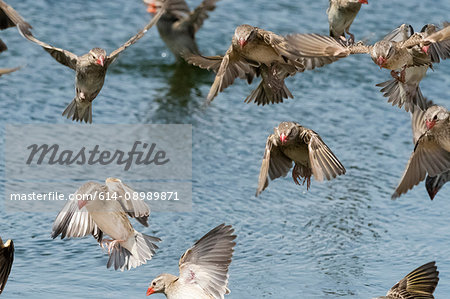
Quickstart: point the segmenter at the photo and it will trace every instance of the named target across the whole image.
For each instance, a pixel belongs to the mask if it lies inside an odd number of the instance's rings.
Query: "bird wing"
[[[117,194],[117,199],[124,211],[131,217],[135,218],[142,224],[148,228],[148,218],[150,214],[150,210],[147,204],[143,200],[139,199],[134,199],[134,194],[136,193],[132,188],[125,184],[119,181],[116,186],[119,187],[114,189]]]
[[[345,174],[346,170],[342,164],[328,147],[322,140],[319,135],[315,132],[309,129],[303,128],[300,132],[300,137],[308,146],[309,155],[309,159],[312,171],[315,179],[322,182],[324,178],[330,180],[336,177],[336,176]]]
[[[163,6],[158,12],[143,29],[138,32],[137,34],[132,37],[120,47],[113,51],[106,59],[105,65],[108,66],[113,62],[114,62],[120,53],[143,37],[148,30],[155,24],[159,21],[160,17],[166,12],[166,4],[163,5]]]
[[[17,68],[12,68],[0,69],[0,76],[16,71],[20,69],[20,67],[15,67]]]
[[[351,54],[370,53],[371,46],[365,45],[361,42],[354,44],[356,45],[346,46],[339,41],[332,37],[316,34],[291,34],[286,37],[289,43],[298,51],[301,56],[310,57],[332,57],[341,58],[349,56]]]
[[[424,120],[425,111],[434,104],[431,100],[426,100],[426,106],[425,106],[423,111],[419,109],[415,109],[413,113],[411,113],[411,121],[413,136],[413,144],[417,144],[416,143],[419,139],[427,130],[426,124]]]
[[[286,176],[289,171],[292,167],[292,160],[285,155],[283,153],[277,144],[276,137],[273,133],[267,139],[265,150],[262,162],[258,181],[258,185],[257,190],[255,196],[257,196],[269,185],[268,175],[272,181],[277,178]]]
[[[8,240],[4,245],[0,237],[0,294],[1,294],[4,288],[9,276],[13,262],[14,258],[14,244],[12,240]]]
[[[394,199],[406,192],[421,181],[424,180],[427,173],[431,176],[435,176],[449,169],[450,167],[450,153],[441,147],[436,141],[434,136],[426,132],[417,141],[413,152],[411,155],[399,184],[391,198]]]
[[[23,18],[18,14],[19,13],[6,3],[4,1],[0,0],[0,30],[7,29],[7,28],[16,26],[16,25],[21,23],[23,28],[28,30],[32,28],[32,27],[29,23],[25,22]]]
[[[69,200],[57,216],[53,224],[52,231],[52,238],[55,238],[61,234],[61,239],[68,237],[82,237],[91,234],[100,242],[102,239],[103,233],[97,226],[85,207],[78,209],[78,200]],[[83,196],[91,196],[92,201],[93,200],[98,197],[101,192],[105,192],[106,190],[104,186],[98,183],[92,182],[87,182],[78,189],[74,195],[74,199]]]
[[[446,23],[448,22],[444,23],[444,28],[436,32],[425,38],[426,43],[427,42],[434,43],[450,39],[450,23]]]
[[[8,49],[5,43],[0,39],[0,53],[7,50]]]
[[[231,225],[221,224],[206,234],[184,253],[180,259],[179,264],[180,274],[179,281],[184,284],[197,284],[214,299],[223,299],[225,294],[230,293],[227,287],[228,281],[228,269],[232,259],[233,249],[236,243],[233,240],[237,237],[233,234],[234,230]]]
[[[439,280],[437,268],[435,265],[435,262],[430,262],[414,270],[406,276],[391,288],[388,292],[386,296],[390,298],[403,298],[407,299],[411,298],[424,299],[434,299],[433,293],[437,285]]]
[[[240,55],[233,50],[233,46],[230,46],[226,53],[222,58],[219,56],[208,57],[186,53],[183,56],[187,62],[205,69],[214,70],[217,74],[208,94],[207,99],[208,103],[212,101],[217,94],[233,83],[236,78],[246,79],[249,84],[255,75],[254,67],[251,66],[248,61],[241,58]]]
[[[439,63],[441,59],[446,59],[450,58],[450,39],[442,38],[443,34],[442,29],[438,34],[435,30],[437,27],[433,26],[432,32],[427,32],[427,24],[422,31],[424,35],[425,40],[431,36],[437,33],[439,37],[439,39],[436,35],[433,39],[435,41],[431,43],[428,50],[428,55],[431,59],[431,62],[435,63]],[[445,23],[444,26],[450,28],[450,23]],[[450,35],[450,30],[447,29],[449,33]]]
[[[414,31],[412,26],[408,24],[402,24],[384,37],[383,40],[387,41],[400,42],[406,41],[408,39],[414,34]]]
[[[198,30],[203,24],[204,20],[208,18],[208,13],[209,11],[213,11],[216,7],[216,2],[220,0],[204,0],[202,3],[191,12],[189,14],[187,18],[184,18],[179,21],[174,25],[182,27],[187,26],[192,26],[194,29],[194,35]]]
[[[78,60],[78,56],[74,54],[69,51],[59,48],[54,47],[48,44],[37,39],[32,35],[30,31],[25,28],[19,23],[18,28],[20,33],[27,39],[39,45],[45,49],[55,60],[64,65],[74,70],[76,69],[77,62]]]

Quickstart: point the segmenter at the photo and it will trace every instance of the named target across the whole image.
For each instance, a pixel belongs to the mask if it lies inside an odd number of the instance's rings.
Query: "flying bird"
[[[426,186],[432,200],[439,189],[440,180],[445,178],[450,169],[450,113],[443,106],[432,105],[423,113],[414,112],[412,119],[412,123],[415,146],[399,184],[391,198],[394,199],[405,193],[423,180],[427,174],[431,178],[436,177],[436,179],[429,179],[428,185]],[[429,180],[437,180],[435,182]]]
[[[231,45],[224,56],[214,56],[208,57],[192,54],[188,54],[184,56],[187,62],[208,70],[212,70],[217,73],[215,79],[210,89],[207,99],[208,104],[217,96],[217,94],[233,83],[236,78],[244,79],[250,84],[255,76],[261,76],[262,80],[258,87],[244,100],[248,103],[253,102],[259,105],[263,105],[283,102],[283,99],[294,98],[285,84],[284,79],[297,73],[323,66],[336,60],[336,58],[330,57],[324,57],[318,58],[312,57],[304,58],[299,55],[298,51],[287,42],[286,38],[269,31],[249,25],[245,24],[237,27],[233,36]]]
[[[28,30],[32,28],[31,25],[24,21],[24,19],[10,6],[2,0],[0,0],[0,30],[3,30],[21,24],[21,27]],[[0,52],[7,50],[7,47],[5,43],[0,39]]]
[[[423,104],[426,102],[418,85],[426,75],[428,69],[433,67],[433,63],[439,63],[441,58],[446,59],[450,57],[450,40],[443,41],[434,43],[421,47],[417,45],[408,50],[413,57],[417,65],[411,66],[404,69],[403,77],[394,75],[394,79],[377,84],[377,86],[382,87],[381,91],[385,97],[389,98],[388,102],[400,107],[404,104],[407,111],[415,112],[414,107],[411,103],[420,103],[421,109],[425,110],[427,106]],[[403,24],[392,32],[388,38],[393,41],[398,42],[406,42],[414,33],[413,27],[407,24]],[[427,24],[422,29],[420,33],[415,34],[425,39],[439,30],[437,26],[433,24]]]
[[[155,24],[164,12],[164,7],[145,27],[120,47],[108,55],[104,49],[98,48],[91,49],[88,53],[81,56],[77,56],[69,51],[59,48],[54,47],[37,39],[25,28],[19,25],[19,29],[24,37],[33,42],[41,46],[58,62],[72,69],[76,72],[75,84],[76,88],[76,95],[72,102],[67,107],[62,114],[64,116],[75,121],[83,121],[87,123],[92,123],[92,102],[99,93],[103,86],[107,70],[111,63],[115,61],[120,53],[143,37],[146,32]]]
[[[337,39],[342,39],[343,41],[347,41],[345,34],[346,32],[350,37],[348,40],[350,44],[354,42],[354,35],[349,32],[350,27],[354,20],[360,9],[362,4],[368,4],[368,0],[329,0],[329,7],[327,10],[328,19],[329,23],[330,36]]]
[[[7,240],[5,244],[0,237],[0,239],[0,294],[2,293],[4,289],[10,273],[14,258],[14,244],[12,240]]]
[[[414,111],[414,107],[418,106],[421,110],[425,110],[426,101],[418,88],[418,83],[425,74],[427,68],[431,66],[432,61],[427,53],[427,46],[431,46],[436,49],[440,49],[437,53],[441,59],[447,59],[450,55],[450,49],[448,46],[447,34],[443,34],[447,27],[430,35],[425,32],[413,34],[412,27],[406,24],[404,24],[373,45],[365,45],[362,41],[352,45],[348,45],[331,37],[317,34],[296,34],[287,36],[287,41],[295,47],[300,53],[298,54],[308,57],[326,57],[341,58],[346,57],[352,54],[370,54],[372,61],[381,68],[385,68],[391,70],[391,76],[398,81],[407,85],[399,87],[406,88],[406,94],[400,94],[399,88],[396,84],[390,85],[391,81],[384,82],[379,85],[385,88],[381,90],[389,97],[389,102],[392,102],[400,107],[404,107],[406,111]],[[414,68],[409,71],[408,68]],[[414,47],[419,46],[419,49]]]
[[[278,127],[274,128],[274,133],[268,136],[259,176],[258,185],[256,197],[269,185],[268,175],[272,181],[277,178],[286,176],[292,167],[292,162],[294,162],[294,167],[292,171],[292,178],[296,184],[300,184],[302,178],[304,183],[307,182],[307,189],[309,189],[311,181],[311,174],[317,181],[330,180],[346,173],[345,168],[324,142],[317,133],[294,122],[282,122]]]
[[[232,260],[233,248],[236,244],[233,240],[237,237],[233,234],[234,230],[231,225],[221,224],[206,234],[182,255],[179,261],[179,277],[171,274],[162,274],[158,276],[151,282],[147,291],[147,296],[156,293],[163,293],[169,299],[184,298],[207,299],[223,299],[225,294],[230,292],[227,287],[228,281],[228,269]]]
[[[199,55],[200,53],[196,42],[195,35],[208,17],[208,12],[215,10],[217,0],[203,0],[201,4],[191,12],[185,0],[143,0],[144,3],[148,5],[147,11],[153,14],[157,14],[165,4],[166,10],[159,20],[156,25],[162,39],[177,59],[178,60],[182,60],[183,54],[190,53]]]
[[[414,270],[408,274],[391,288],[385,296],[377,297],[373,299],[421,299],[419,298],[428,299],[434,299],[433,293],[437,285],[439,280],[437,268],[434,262],[430,262]]]
[[[447,171],[433,177],[427,175],[425,182],[425,186],[431,200],[433,200],[438,192],[447,181],[450,181],[450,170]],[[425,111],[417,110],[413,112],[415,113],[411,113],[411,117],[413,136],[413,144],[416,144],[417,140],[427,131],[426,122],[424,121]],[[433,102],[429,100],[427,103],[427,108],[433,106]]]
[[[75,199],[68,202],[57,216],[54,222],[52,230],[52,239],[61,234],[61,239],[65,238],[78,237],[93,235],[101,245],[101,247],[108,250],[109,257],[107,269],[114,265],[114,269],[127,270],[144,264],[151,259],[158,247],[155,243],[161,241],[159,238],[142,234],[134,229],[127,216],[134,218],[147,227],[150,208],[141,200],[132,200],[134,190],[116,178],[108,178],[104,185],[94,182],[87,182],[78,189],[74,195]],[[108,235],[112,239],[103,239],[104,234]]]

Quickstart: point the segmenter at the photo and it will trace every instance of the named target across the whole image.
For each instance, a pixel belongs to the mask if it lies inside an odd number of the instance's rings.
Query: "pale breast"
[[[259,42],[253,42],[246,45],[242,51],[242,56],[250,60],[256,61],[265,64],[269,66],[275,61],[279,62],[284,63],[284,60],[277,54],[273,48],[265,43]]]
[[[127,240],[134,231],[127,217],[124,213],[114,212],[117,209],[113,206],[116,204],[119,205],[119,203],[114,201],[109,201],[105,204],[106,201],[96,200],[86,206],[93,220],[101,230],[112,238],[118,240]]]
[[[170,288],[166,291],[166,295],[167,299],[214,299],[214,298],[205,293],[203,289],[199,286],[197,284],[193,284],[189,285],[178,283],[178,281],[174,283],[173,283]]]
[[[304,143],[302,144],[287,146],[283,147],[282,152],[287,156],[295,162],[302,165],[309,166],[309,155],[308,146]]]

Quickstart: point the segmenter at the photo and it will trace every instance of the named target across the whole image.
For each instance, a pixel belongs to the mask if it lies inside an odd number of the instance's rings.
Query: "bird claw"
[[[116,240],[108,239],[104,239],[103,241],[102,239],[101,245],[102,249],[108,250],[108,254],[110,254],[112,250],[116,245],[117,243],[122,242],[124,241],[120,240]]]

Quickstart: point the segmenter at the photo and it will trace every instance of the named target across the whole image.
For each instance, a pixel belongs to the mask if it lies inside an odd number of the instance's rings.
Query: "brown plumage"
[[[434,299],[433,294],[437,285],[439,280],[437,268],[434,262],[430,262],[414,270],[408,274],[391,288],[385,296],[378,297],[373,299]]]
[[[450,170],[450,113],[443,106],[431,105],[423,115],[422,124],[420,124],[420,118],[416,116],[413,120],[413,129],[415,146],[402,177],[392,197],[394,199],[405,193],[424,179],[428,173],[431,178],[445,173]],[[425,122],[425,129],[422,127]]]
[[[374,63],[383,68],[391,70],[392,77],[411,86],[404,86],[406,91],[406,96],[400,95],[399,86],[389,81],[381,83],[380,86],[384,87],[383,92],[391,99],[388,101],[392,102],[400,107],[404,106],[406,111],[414,111],[414,106],[417,106],[424,111],[425,103],[423,97],[417,87],[424,74],[422,69],[409,70],[409,74],[405,73],[407,68],[420,67],[425,66],[425,73],[427,67],[431,66],[431,61],[425,52],[428,46],[432,46],[440,49],[439,55],[442,60],[450,56],[450,47],[447,48],[448,36],[445,32],[449,29],[445,28],[431,35],[424,33],[426,32],[414,34],[411,26],[404,24],[389,34],[384,38],[373,45],[366,45],[361,42],[351,45],[347,45],[331,37],[317,34],[304,34],[288,35],[286,38],[289,43],[299,51],[300,55],[308,57],[331,57],[339,59],[354,54],[361,54],[365,53],[370,55]],[[442,43],[436,46],[436,42]],[[419,49],[413,48],[419,45]]]
[[[0,0],[0,30],[3,30],[21,24],[21,26],[24,30],[28,30],[32,28],[31,25],[24,21],[24,19],[10,6],[2,0]],[[7,50],[7,47],[5,43],[0,39],[0,52]]]
[[[337,39],[348,40],[344,37],[346,32],[350,37],[349,41],[351,44],[354,40],[354,35],[349,32],[350,27],[354,20],[360,9],[362,4],[368,4],[368,0],[329,0],[329,7],[327,10],[328,19],[329,23],[330,36]]]
[[[25,28],[19,25],[19,29],[25,38],[41,46],[58,62],[76,71],[75,85],[76,87],[76,95],[72,102],[66,108],[63,113],[68,119],[81,122],[92,123],[92,103],[102,88],[103,86],[107,70],[111,63],[115,61],[120,53],[143,37],[146,32],[155,24],[164,12],[164,8],[141,30],[120,47],[107,56],[106,51],[100,48],[93,48],[86,54],[82,56],[78,56],[64,49],[54,47],[37,39]]]
[[[11,270],[14,258],[14,244],[12,240],[7,240],[5,244],[0,237],[0,239],[0,294],[3,292]]]
[[[274,128],[274,134],[269,135],[267,139],[265,150],[258,181],[257,196],[267,187],[269,182],[268,175],[272,181],[277,178],[286,176],[292,167],[292,162],[294,162],[294,167],[292,171],[292,178],[296,184],[300,184],[301,179],[307,182],[307,188],[309,190],[311,174],[317,181],[330,180],[346,173],[345,168],[320,137],[317,133],[294,122],[282,122],[278,127]]]
[[[258,86],[245,100],[246,103],[254,102],[259,105],[263,105],[283,102],[283,99],[292,98],[292,95],[284,83],[284,79],[297,73],[323,66],[337,60],[331,57],[314,58],[316,57],[304,58],[299,55],[298,51],[287,42],[286,38],[275,33],[245,24],[237,27],[233,36],[231,45],[224,56],[218,56],[208,57],[189,54],[185,55],[186,61],[202,68],[215,71],[217,74],[207,97],[207,103],[211,102],[217,94],[233,83],[236,78],[245,79],[250,84],[255,76],[262,76],[261,82]]]
[[[148,5],[148,12],[155,14],[159,12],[164,4],[166,7],[166,11],[161,17],[156,25],[162,39],[174,55],[178,60],[182,60],[182,54],[190,53],[200,55],[195,37],[196,32],[200,29],[203,24],[204,20],[208,18],[208,12],[215,10],[217,0],[203,0],[200,5],[190,12],[190,10],[185,0],[143,0],[144,3]]]

